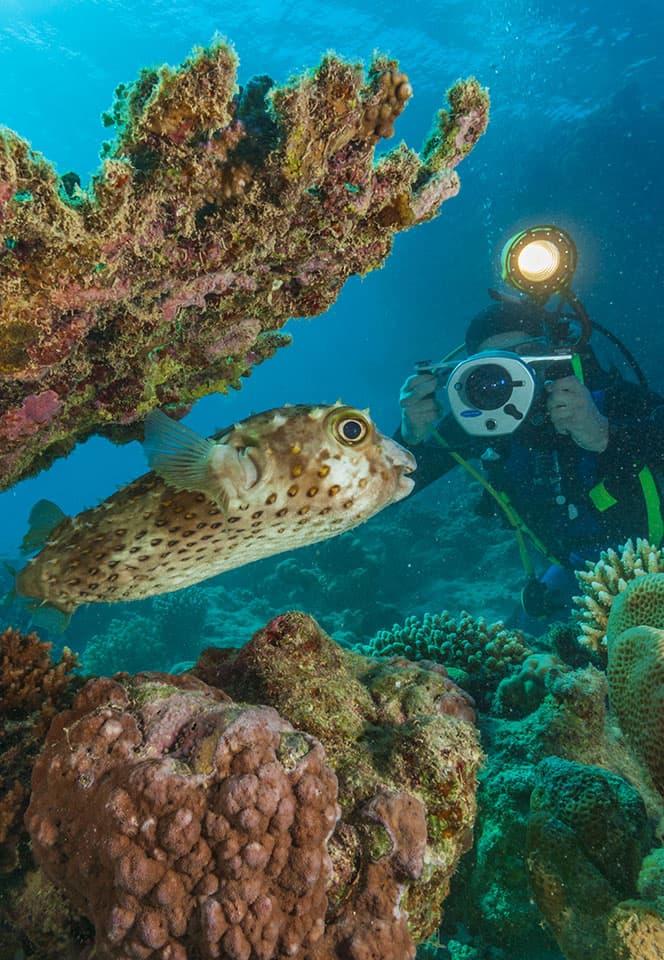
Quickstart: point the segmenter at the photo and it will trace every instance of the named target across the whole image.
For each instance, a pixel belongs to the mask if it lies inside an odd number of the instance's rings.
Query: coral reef
[[[559,957],[552,937],[534,900],[527,873],[527,832],[530,815],[530,798],[539,776],[538,765],[551,757],[599,768],[632,785],[642,799],[651,821],[663,817],[664,804],[637,764],[625,740],[616,731],[606,707],[608,685],[604,674],[592,666],[577,670],[550,669],[543,674],[545,697],[530,714],[495,716],[496,699],[489,714],[480,714],[479,727],[488,759],[479,776],[476,842],[470,855],[463,859],[446,905],[441,937],[445,943],[458,940],[459,926],[466,928],[480,958],[491,957],[500,960],[523,960],[534,956]],[[623,855],[618,849],[616,856],[621,863]]]
[[[477,699],[484,703],[505,675],[521,665],[531,652],[521,631],[507,629],[502,620],[488,625],[483,617],[476,619],[464,610],[456,619],[447,610],[439,614],[425,613],[423,617],[408,616],[402,625],[395,624],[391,630],[380,630],[361,650],[367,656],[402,656],[415,661],[429,660],[443,664],[447,668],[455,668],[463,672],[461,683]]]
[[[77,663],[75,656],[66,647],[58,663],[52,663],[49,653],[51,644],[42,642],[36,634],[24,635],[13,629],[7,629],[0,636],[0,874],[11,873],[19,864],[18,847],[22,832],[22,818],[27,802],[31,764],[34,760],[53,715],[68,702],[72,678],[71,674]]]
[[[295,956],[307,953],[322,935],[331,862],[325,846],[337,819],[336,780],[317,741],[284,722],[273,709],[239,705],[191,677],[145,674],[134,679],[91,681],[78,695],[72,709],[59,715],[51,725],[44,752],[34,767],[32,799],[26,815],[35,856],[47,876],[63,888],[74,905],[95,923],[97,957],[135,956],[182,960],[189,956],[270,957],[282,952]]]
[[[638,538],[635,545],[631,539],[617,551],[611,548],[601,552],[600,559],[594,564],[587,560],[585,571],[574,571],[583,593],[573,599],[580,607],[573,612],[580,631],[578,639],[581,644],[595,652],[606,662],[606,631],[609,614],[615,597],[624,590],[631,580],[645,575],[664,572],[664,556],[662,549],[654,546],[644,539]]]
[[[316,960],[415,957],[414,944],[432,933],[453,871],[472,834],[476,770],[481,759],[471,702],[437,665],[428,670],[405,661],[377,664],[341,650],[304,613],[276,617],[240,651],[208,650],[200,660],[195,677],[149,673],[88,681],[69,710],[55,716],[33,774],[31,803],[26,818],[40,871],[30,874],[15,904],[31,905],[38,889],[52,907],[30,936],[33,946],[72,927],[79,911],[96,925],[96,956],[175,960],[192,956],[266,960],[283,955]],[[51,879],[67,896],[63,904],[46,882]]]
[[[607,673],[611,703],[618,717],[620,725],[645,763],[658,790],[664,795],[664,573],[646,575],[632,581],[613,603],[608,621],[606,635],[608,660]]]
[[[236,89],[236,56],[228,44],[216,42],[206,49],[197,49],[181,67],[144,70],[135,83],[121,86],[105,122],[116,129],[116,139],[105,146],[103,166],[88,190],[79,188],[74,174],[58,179],[53,168],[10,130],[0,136],[0,216],[4,240],[0,261],[0,490],[46,466],[93,432],[105,432],[118,442],[138,436],[138,423],[150,409],[167,404],[182,410],[199,396],[240,386],[240,378],[289,339],[276,331],[291,317],[319,315],[335,301],[347,277],[379,268],[389,254],[394,234],[435,216],[444,201],[458,192],[456,165],[484,133],[488,118],[488,94],[473,79],[458,82],[449,93],[450,108],[441,112],[421,156],[402,144],[373,162],[376,143],[394,133],[394,123],[413,92],[394,60],[377,55],[366,72],[330,53],[316,68],[279,89],[265,76]]]
[[[52,663],[49,653],[51,644],[42,642],[35,634],[23,635],[12,629],[7,629],[0,636],[0,903],[8,904],[9,912],[0,911],[0,956],[18,956],[19,943],[16,938],[16,915],[22,911],[11,908],[22,870],[30,864],[26,832],[23,825],[23,818],[28,802],[32,766],[42,746],[46,731],[55,713],[69,705],[77,682],[72,675],[77,660],[66,647],[58,663]]]
[[[360,958],[371,956],[407,958],[415,955],[411,943],[426,939],[439,923],[439,903],[445,898],[458,858],[470,843],[475,807],[475,777],[481,754],[473,725],[469,721],[474,715],[470,699],[459,690],[440,666],[413,664],[403,660],[378,664],[338,648],[307,615],[294,613],[277,617],[240,651],[210,649],[201,657],[195,673],[239,699],[269,703],[298,728],[307,730],[320,739],[338,778],[341,818],[328,846],[334,866],[322,956]]]
[[[535,897],[567,960],[621,960],[661,956],[657,949],[664,941],[664,918],[649,905],[626,902],[636,898],[640,866],[653,841],[652,831],[641,796],[625,780],[597,767],[585,766],[552,757],[539,764],[531,797],[528,830],[528,870]],[[640,952],[634,952],[628,941],[640,945]],[[641,929],[635,936],[635,926]]]

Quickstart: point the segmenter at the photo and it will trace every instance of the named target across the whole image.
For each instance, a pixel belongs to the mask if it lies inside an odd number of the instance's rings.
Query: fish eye
[[[334,424],[334,433],[337,439],[342,443],[348,445],[354,445],[362,441],[367,435],[369,428],[367,421],[359,415],[356,414],[351,416],[347,415],[340,418]]]

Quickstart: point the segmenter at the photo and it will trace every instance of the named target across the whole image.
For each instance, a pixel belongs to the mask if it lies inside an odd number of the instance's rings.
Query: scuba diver
[[[530,228],[507,243],[517,247],[503,254],[503,277],[519,291],[516,295],[488,291],[495,301],[470,320],[465,339],[466,360],[451,362],[458,349],[439,363],[422,362],[402,386],[400,401],[402,414],[397,439],[416,455],[415,493],[460,464],[484,487],[483,505],[504,518],[516,534],[527,579],[522,595],[522,626],[533,629],[531,618],[559,619],[569,614],[569,602],[577,584],[572,570],[584,568],[584,560],[597,560],[601,550],[621,545],[629,538],[643,537],[658,546],[664,535],[663,505],[657,476],[664,468],[664,398],[649,389],[635,358],[611,332],[590,318],[568,286],[576,264],[574,243],[565,231],[551,226]],[[601,332],[618,347],[636,374],[636,382],[602,368],[588,342],[593,328]],[[544,281],[546,261],[553,247],[563,247],[558,257],[558,274]],[[549,563],[544,575],[536,575],[532,547]],[[440,387],[445,384],[450,411],[441,418]],[[544,308],[552,293],[560,297],[557,310]],[[480,459],[482,470],[477,470],[468,460]],[[549,245],[543,252],[530,248]]]

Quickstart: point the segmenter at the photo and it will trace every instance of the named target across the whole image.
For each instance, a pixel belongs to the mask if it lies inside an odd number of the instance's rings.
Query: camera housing
[[[505,435],[514,432],[527,416],[536,397],[547,380],[558,379],[572,374],[571,360],[574,355],[568,352],[549,354],[545,356],[521,356],[513,352],[496,350],[477,353],[455,365],[450,374],[446,387],[452,413],[464,431],[471,435],[488,437]]]

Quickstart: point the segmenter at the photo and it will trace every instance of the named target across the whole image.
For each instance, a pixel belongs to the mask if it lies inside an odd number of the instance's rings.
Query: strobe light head
[[[524,230],[512,237],[504,246],[501,257],[502,275],[504,280],[514,288],[541,302],[545,302],[551,296],[567,289],[573,279],[577,262],[577,252],[575,243],[567,231],[553,225],[538,225]]]

